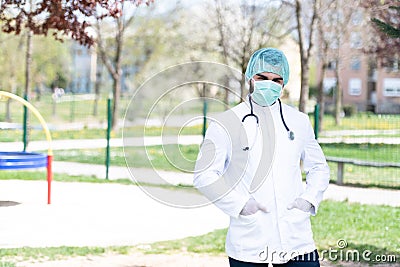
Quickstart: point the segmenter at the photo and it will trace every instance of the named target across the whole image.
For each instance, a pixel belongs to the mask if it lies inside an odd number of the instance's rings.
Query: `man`
[[[255,52],[250,58],[245,75],[250,88],[248,99],[215,119],[209,126],[197,160],[193,185],[231,218],[226,240],[226,250],[231,267],[246,266],[267,266],[270,262],[275,266],[319,266],[318,255],[313,239],[309,215],[315,215],[329,182],[329,169],[322,151],[315,138],[308,116],[282,103],[279,98],[289,78],[289,67],[286,57],[280,50],[272,48],[264,48]],[[301,163],[306,175],[306,187],[302,184]]]

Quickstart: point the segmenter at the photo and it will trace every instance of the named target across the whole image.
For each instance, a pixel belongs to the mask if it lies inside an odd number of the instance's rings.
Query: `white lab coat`
[[[229,127],[214,122],[210,123],[198,158],[207,157],[212,160],[206,163],[201,163],[199,158],[196,165],[194,179],[194,185],[218,207],[231,218],[226,240],[226,252],[228,256],[241,261],[250,262],[259,262],[284,263],[294,256],[312,252],[316,248],[313,239],[309,214],[297,209],[287,210],[288,204],[300,197],[310,202],[314,207],[311,214],[315,215],[329,182],[329,169],[322,151],[315,138],[308,116],[287,105],[282,104],[283,114],[287,125],[295,134],[295,140],[289,140],[287,131],[281,120],[278,102],[270,107],[261,107],[254,104],[254,112],[260,119],[260,126],[266,124],[268,129],[262,131],[262,136],[254,134],[257,128],[253,118],[249,118],[242,124],[241,119],[250,112],[249,103],[245,102],[238,105],[229,111],[237,116],[236,123],[229,122]],[[268,208],[268,214],[260,211],[252,215],[244,216],[239,214],[250,196]],[[254,193],[250,188],[258,163],[267,176]],[[232,189],[228,192],[210,189],[209,185],[224,178]],[[238,128],[232,124],[238,125],[245,128],[249,150],[244,151]],[[302,182],[300,160],[306,176],[306,187]],[[261,162],[261,155],[263,150],[268,152],[266,157]],[[225,112],[215,120],[222,120],[228,114]],[[212,142],[213,149],[209,149]]]

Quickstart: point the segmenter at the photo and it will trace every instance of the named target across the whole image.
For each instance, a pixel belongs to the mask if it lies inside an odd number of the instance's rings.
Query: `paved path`
[[[185,209],[167,206],[156,201],[144,193],[139,187],[131,185],[53,182],[52,205],[46,205],[47,186],[45,181],[31,181],[1,180],[0,185],[0,248],[28,246],[32,247],[73,246],[113,246],[132,245],[199,235],[218,229],[228,227],[228,218],[214,206],[210,205],[199,208]],[[196,194],[179,190],[179,197],[184,198],[200,197]]]
[[[128,138],[124,140],[121,138],[116,138],[110,139],[110,147],[122,147],[128,142],[130,146],[142,146],[146,145],[149,146],[154,145],[180,144],[184,145],[195,144],[200,144],[202,141],[202,135],[183,135],[178,137],[172,136],[159,137],[159,136],[140,137]],[[72,139],[68,140],[53,140],[51,144],[53,150],[78,149],[105,148],[107,145],[106,139]],[[23,142],[0,142],[1,151],[19,151],[23,149]],[[28,145],[28,151],[34,151],[47,150],[49,145],[47,141],[31,141]]]

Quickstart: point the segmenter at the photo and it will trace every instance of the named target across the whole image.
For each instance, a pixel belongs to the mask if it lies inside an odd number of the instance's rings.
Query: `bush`
[[[357,108],[353,105],[346,105],[348,106],[344,106],[343,109],[345,116],[346,117],[350,117],[355,114],[356,114],[357,110]]]

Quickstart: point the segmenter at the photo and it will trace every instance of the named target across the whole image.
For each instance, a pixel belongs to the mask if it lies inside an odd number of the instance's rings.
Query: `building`
[[[72,62],[71,81],[66,91],[78,94],[88,94],[95,93],[96,79],[101,85],[101,92],[111,92],[112,84],[112,78],[101,61],[96,52],[96,48],[94,47],[89,48],[79,44],[77,42],[73,42],[71,46]],[[129,79],[135,75],[138,70],[137,66],[131,65],[125,65],[122,67],[121,90],[124,92],[129,90]]]
[[[89,93],[93,92],[94,84],[96,79],[96,75],[97,57],[96,52],[94,48],[88,48],[79,44],[76,42],[72,42],[71,48],[72,58],[72,62],[71,81],[69,87],[67,91],[80,94],[85,93]]]
[[[351,15],[347,26],[352,31],[339,31],[340,33],[347,32],[340,37],[334,36],[329,46],[328,57],[326,72],[323,79],[324,89],[327,95],[328,105],[334,102],[337,81],[343,90],[342,101],[344,107],[351,106],[355,108],[359,111],[371,111],[377,113],[400,113],[400,78],[399,59],[392,60],[390,67],[381,67],[374,55],[364,54],[363,49],[370,39],[367,23],[369,23],[369,19],[367,19],[360,9]],[[328,33],[332,33],[332,37],[338,31],[328,25],[324,30]],[[319,71],[318,75],[322,75]]]

